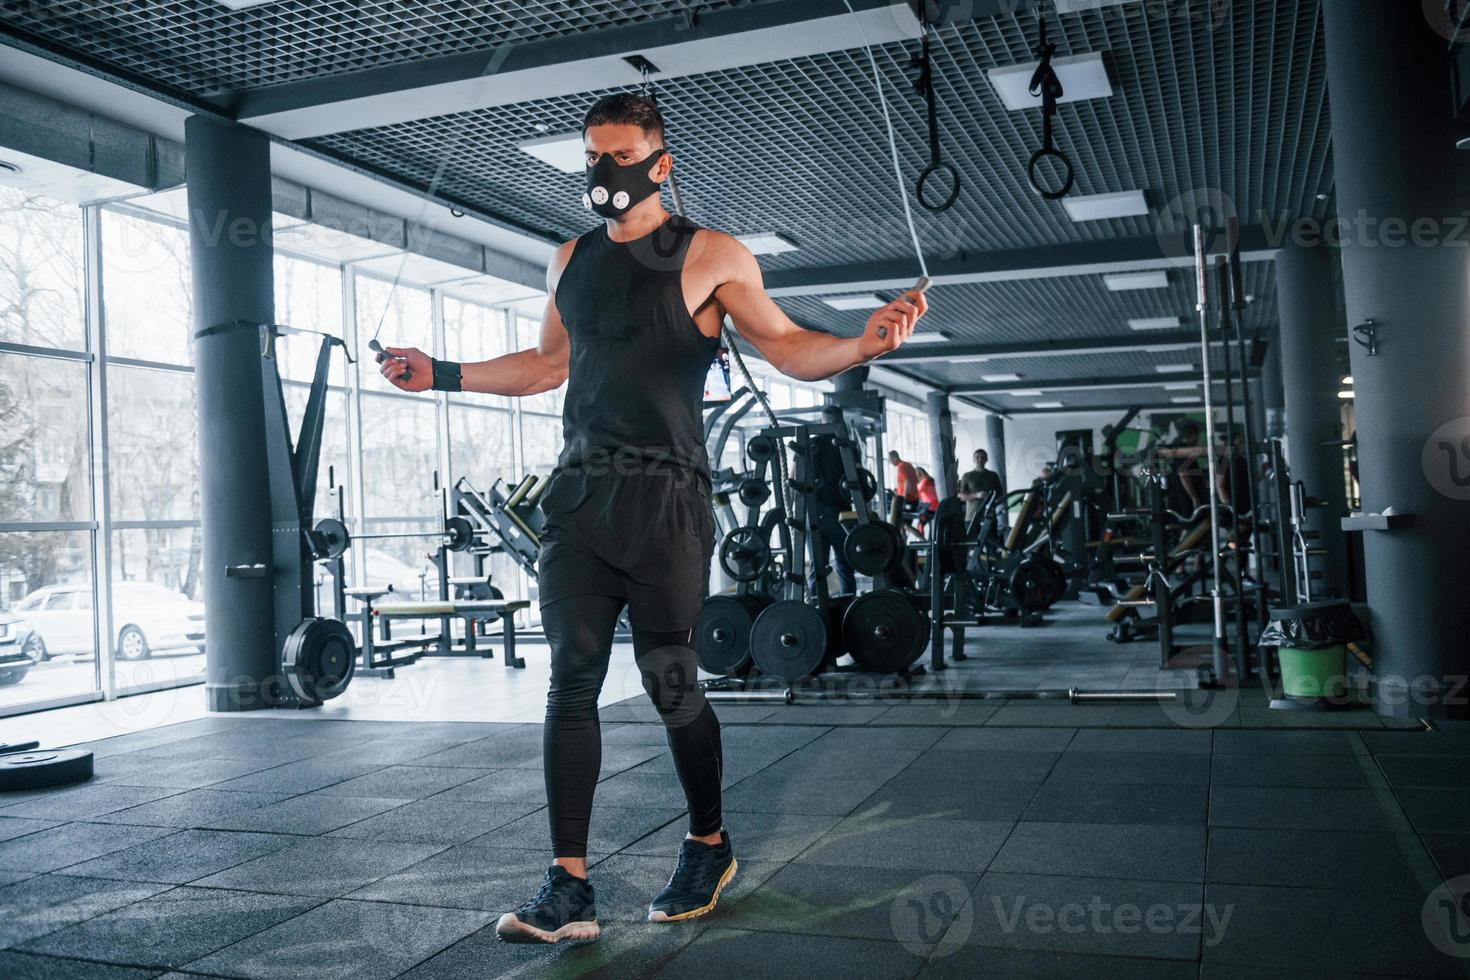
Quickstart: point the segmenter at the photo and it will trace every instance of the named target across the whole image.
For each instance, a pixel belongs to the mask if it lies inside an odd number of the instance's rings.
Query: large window
[[[91,362],[87,349],[85,231],[82,210],[72,205],[0,186],[0,713],[26,703],[71,700],[98,690],[94,605],[95,530],[91,457]]]

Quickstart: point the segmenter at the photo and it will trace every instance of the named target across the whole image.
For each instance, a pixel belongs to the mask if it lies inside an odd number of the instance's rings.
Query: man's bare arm
[[[461,368],[461,386],[464,391],[516,397],[532,395],[555,389],[566,381],[569,358],[569,339],[556,305],[555,287],[576,243],[568,242],[559,247],[548,267],[547,279],[548,299],[537,346],[484,361],[462,363]],[[394,386],[407,391],[423,391],[430,387],[432,379],[431,358],[417,349],[387,347],[386,352],[393,356],[383,362],[381,372]]]
[[[754,346],[780,373],[806,382],[826,379],[898,348],[911,335],[914,325],[927,308],[923,295],[910,293],[876,311],[869,320],[862,336],[854,338],[843,338],[804,329],[796,324],[765,294],[761,269],[748,248],[728,236],[721,235],[717,244],[723,281],[713,295],[729,315],[740,335]],[[880,337],[879,328],[887,328]]]

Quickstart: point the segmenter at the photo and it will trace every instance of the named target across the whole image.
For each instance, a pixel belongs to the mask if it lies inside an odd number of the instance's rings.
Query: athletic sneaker
[[[676,870],[666,886],[650,904],[648,918],[652,922],[670,922],[691,919],[708,913],[716,907],[721,892],[735,876],[738,865],[733,855],[729,834],[723,831],[721,843],[712,846],[686,837],[682,843]]]
[[[564,939],[586,941],[598,939],[600,932],[596,917],[593,888],[587,880],[576,877],[560,866],[554,865],[549,868],[543,884],[536,896],[512,912],[502,915],[496,926],[496,934],[503,942],[520,943],[556,943]]]

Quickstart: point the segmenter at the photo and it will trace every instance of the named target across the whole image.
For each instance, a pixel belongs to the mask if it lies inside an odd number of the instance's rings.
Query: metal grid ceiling
[[[944,332],[954,343],[1022,343],[1055,338],[1083,338],[1131,335],[1128,320],[1173,316],[1181,317],[1181,329],[1194,329],[1197,324],[1193,272],[1181,269],[1169,271],[1169,289],[1110,293],[1101,275],[936,287],[931,313],[924,319],[922,330]],[[816,297],[784,297],[779,304],[799,321],[851,337],[860,332],[871,311],[837,311]],[[1255,298],[1246,310],[1245,325],[1249,332],[1267,329],[1276,322],[1275,277],[1270,263],[1249,263],[1244,266],[1243,284],[1247,294]],[[897,292],[879,294],[887,299]]]
[[[681,0],[281,0],[252,9],[232,10],[213,0],[0,0],[0,19],[34,36],[106,63],[185,95],[201,96],[334,75],[482,49],[509,41],[555,37],[678,15],[689,5]],[[750,0],[699,0],[702,9],[738,6]]]
[[[1229,5],[1220,25],[1187,16],[1151,17],[1145,4],[1061,17],[1060,54],[1106,51],[1116,97],[1059,106],[1058,143],[1078,164],[1077,195],[1143,188],[1157,210],[1190,190],[1218,189],[1246,216],[1322,214],[1330,173],[1324,57],[1318,0],[1257,0]],[[764,260],[773,269],[879,259],[902,255],[908,242],[868,66],[862,52],[842,52],[658,82],[691,215],[704,224],[735,233],[777,230],[797,240],[801,251]],[[941,217],[918,211],[921,237],[932,254],[1056,244],[1154,234],[1148,217],[1073,224],[1058,203],[1042,201],[1025,185],[1024,164],[1041,141],[1040,113],[1006,111],[983,74],[988,68],[1030,60],[1035,20],[1025,13],[943,26],[936,51],[945,157],[960,165],[967,185],[955,207]],[[444,166],[438,187],[447,195],[561,238],[573,237],[594,223],[580,205],[580,178],[528,160],[516,144],[542,134],[578,129],[587,104],[601,92],[487,109],[331,136],[316,141],[322,148],[425,185]],[[899,133],[905,175],[915,176],[927,161],[921,101],[910,94],[909,46],[895,43],[879,50]]]

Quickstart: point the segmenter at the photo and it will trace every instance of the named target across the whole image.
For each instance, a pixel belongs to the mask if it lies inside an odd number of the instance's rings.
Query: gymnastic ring
[[[916,181],[915,190],[917,200],[925,209],[936,213],[948,210],[956,201],[961,189],[961,178],[954,166],[944,161],[935,161],[922,172]],[[948,195],[941,203],[935,204],[925,198],[924,189],[927,182],[937,172],[947,172],[953,181],[953,186]]]
[[[1073,165],[1068,157],[1062,152],[1051,147],[1044,147],[1032,155],[1027,167],[1028,179],[1034,191],[1046,200],[1058,200],[1066,196],[1073,187],[1075,176]],[[1066,178],[1059,190],[1049,191],[1042,186],[1037,176],[1037,168],[1041,161],[1050,157],[1059,160],[1065,168]]]

